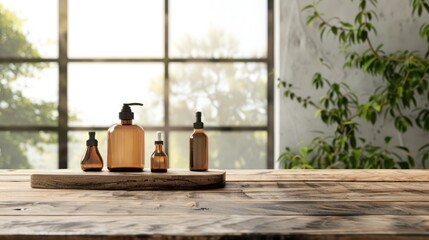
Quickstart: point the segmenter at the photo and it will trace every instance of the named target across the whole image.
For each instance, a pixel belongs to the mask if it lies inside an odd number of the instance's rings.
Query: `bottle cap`
[[[201,120],[202,113],[200,112],[196,112],[196,122],[193,124],[193,128],[196,129],[202,129],[204,128],[204,124]]]
[[[141,106],[143,106],[143,104],[139,103],[124,103],[122,109],[120,113],[119,111],[119,119],[122,120],[133,120],[134,118],[134,114],[131,110],[130,106],[136,105]]]
[[[86,142],[86,146],[98,146],[98,142],[95,138],[95,132],[89,132],[89,138]]]
[[[155,144],[163,144],[162,135],[163,134],[159,131],[157,131],[156,134]]]

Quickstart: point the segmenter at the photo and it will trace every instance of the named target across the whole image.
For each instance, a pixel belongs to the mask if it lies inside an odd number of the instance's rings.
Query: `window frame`
[[[120,62],[159,63],[164,63],[164,125],[159,127],[145,126],[145,129],[151,131],[164,131],[165,144],[168,145],[169,141],[169,136],[171,131],[191,131],[193,126],[170,126],[169,115],[169,67],[170,63],[262,63],[266,65],[267,73],[267,124],[263,126],[208,126],[204,128],[208,131],[222,131],[226,132],[247,131],[266,131],[267,135],[266,152],[267,150],[266,169],[274,169],[274,77],[271,72],[274,68],[274,0],[267,0],[267,53],[265,58],[169,58],[169,0],[164,0],[164,58],[68,58],[68,42],[67,38],[68,30],[68,0],[58,0],[59,6],[59,23],[58,27],[59,41],[59,50],[58,58],[0,58],[0,63],[36,63],[43,62],[58,63],[58,88],[58,126],[0,126],[0,131],[39,131],[56,132],[58,135],[58,169],[66,169],[68,166],[68,131],[87,131],[91,130],[100,131],[106,130],[106,127],[74,127],[68,126],[68,97],[67,93],[68,85],[68,63],[77,62],[111,62],[116,63]]]

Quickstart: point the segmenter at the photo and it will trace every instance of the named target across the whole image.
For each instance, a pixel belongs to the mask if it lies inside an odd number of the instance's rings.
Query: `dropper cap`
[[[95,138],[95,132],[89,132],[89,138],[86,142],[86,145],[89,147],[94,146],[98,146],[98,142]]]
[[[155,144],[163,144],[162,135],[163,134],[159,131],[156,132],[156,137]]]
[[[201,120],[202,113],[200,112],[196,112],[196,122],[193,124],[193,128],[196,129],[202,129],[204,128],[204,124]]]

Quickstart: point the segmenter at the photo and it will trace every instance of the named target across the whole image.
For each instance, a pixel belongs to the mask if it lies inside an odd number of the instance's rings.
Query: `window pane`
[[[169,14],[170,34],[171,39],[170,46],[172,57],[206,57],[211,58],[246,57],[265,57],[267,50],[267,0],[236,0],[232,1],[228,0],[170,0]],[[192,8],[192,14],[189,13]]]
[[[68,169],[80,169],[80,162],[86,150],[86,141],[88,138],[88,131],[72,131],[68,133]],[[150,157],[154,149],[155,131],[145,131],[145,170],[150,172]],[[107,128],[106,131],[96,131],[96,138],[98,141],[98,149],[103,159],[103,163],[104,165],[103,170],[107,171]]]
[[[163,64],[129,63],[70,63],[68,72],[69,76],[68,80],[69,88],[69,124],[72,126],[109,126],[115,123],[119,122],[118,114],[122,108],[123,103],[140,102],[144,104],[143,108],[139,106],[133,108],[135,118],[134,122],[143,126],[158,126],[163,125],[163,91],[164,86],[163,77]]]
[[[0,0],[0,57],[15,57],[36,58],[34,57],[54,58],[58,56],[58,0]]]
[[[73,0],[68,2],[69,12],[69,57],[80,58],[125,57],[135,58],[142,57],[163,57],[164,25],[164,10],[163,1],[151,0],[152,1],[130,0]]]
[[[58,69],[57,64],[39,63],[37,64],[0,64],[0,125],[5,126],[15,125],[13,126],[29,125],[33,126],[40,125],[54,126],[57,125],[57,118],[58,114],[57,110],[58,96]]]
[[[267,135],[265,131],[257,131],[233,132],[205,131],[209,139],[209,167],[217,169],[257,169],[266,168],[267,155],[266,153]],[[173,168],[189,168],[189,138],[192,133],[190,132],[172,132],[170,139],[170,149],[169,153],[170,167]]]
[[[49,132],[15,132],[5,131],[0,133],[0,168],[14,169],[21,168],[50,169],[54,169],[58,168],[58,153],[57,134]]]
[[[195,112],[198,110],[203,112],[203,120],[207,126],[216,126],[220,125],[237,126],[241,125],[254,126],[265,126],[267,122],[267,74],[265,64],[245,63],[202,63],[188,64],[177,63],[171,64],[170,93],[170,104],[169,109],[171,125],[192,126],[194,119]]]

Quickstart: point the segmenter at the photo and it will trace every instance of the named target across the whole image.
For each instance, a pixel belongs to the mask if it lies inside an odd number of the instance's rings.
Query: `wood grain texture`
[[[182,200],[202,200],[235,201],[239,200],[248,201],[329,201],[336,202],[359,201],[365,202],[378,201],[412,202],[427,201],[429,198],[429,184],[424,182],[341,182],[336,183],[332,182],[281,182],[277,183],[269,182],[251,182],[247,183],[241,182],[227,182],[224,189],[201,190],[195,191],[186,190],[176,191],[121,191],[123,190],[111,191],[103,190],[91,191],[51,189],[33,189],[29,188],[29,183],[11,183],[0,188],[0,201],[24,201],[28,199],[35,201],[43,201],[48,195],[54,195],[56,200],[65,201],[72,199],[75,201],[95,201],[102,200],[117,201],[122,200],[133,201],[137,200],[141,201],[145,200],[154,201],[167,201],[172,198],[177,201]],[[8,194],[11,192],[15,194]]]
[[[429,170],[423,169],[400,170],[390,169],[376,169],[372,170],[350,169],[339,169],[307,170],[268,170],[226,170],[226,181],[242,182],[275,181],[273,182],[286,181],[299,181],[297,182],[308,181],[357,182],[361,181],[368,182],[429,182]],[[80,170],[78,169],[73,170],[67,169],[57,170],[51,171],[53,170],[5,169],[0,169],[0,182],[13,180],[22,181],[30,181],[30,176],[33,174],[49,174],[55,173],[59,174],[72,173]]]
[[[141,190],[135,191],[119,190],[46,189],[30,188],[30,174],[50,174],[73,175],[77,171],[69,170],[48,171],[28,170],[0,170],[0,239],[198,239],[346,239],[429,239],[429,171],[423,170],[327,170],[307,171],[265,170],[227,171],[225,187],[218,189],[192,190]]]
[[[429,216],[394,216],[390,215],[380,216],[258,216],[236,215],[220,215],[214,216],[201,214],[200,216],[189,216],[185,215],[171,216],[87,216],[34,216],[30,218],[15,216],[0,219],[0,225],[3,235],[56,235],[60,236],[103,235],[107,232],[111,235],[136,236],[148,236],[153,235],[162,236],[191,237],[205,236],[216,237],[239,236],[243,237],[250,236],[257,236],[261,238],[265,236],[288,236],[296,234],[319,236],[323,234],[332,235],[342,235],[346,234],[350,236],[363,234],[377,236],[404,235],[429,237]]]
[[[31,188],[56,189],[79,189],[102,190],[155,190],[164,189],[168,190],[187,189],[205,189],[222,188],[225,184],[225,171],[217,170],[212,170],[201,172],[194,172],[183,170],[170,170],[166,173],[152,173],[148,171],[142,172],[131,172],[127,173],[117,172],[84,172],[80,171],[76,172],[68,172],[60,174],[54,173],[43,174],[39,173],[31,175]]]
[[[227,181],[242,181],[246,182],[257,181],[296,181],[300,182],[304,181],[345,182],[357,182],[361,181],[368,182],[429,182],[429,170],[423,169],[404,170],[386,169],[339,169],[315,169],[313,170],[227,170]]]
[[[170,216],[185,215],[189,216],[210,215],[247,215],[270,216],[295,216],[299,215],[312,216],[347,216],[370,215],[429,215],[429,202],[423,202],[334,202],[326,201],[322,202],[302,201],[289,202],[285,201],[216,201],[196,200],[188,199],[190,200],[162,201],[88,201],[5,201],[0,202],[0,216],[37,216],[41,215],[50,216],[89,216],[98,214],[103,212],[107,212],[109,216],[120,216],[124,215],[135,216]]]

